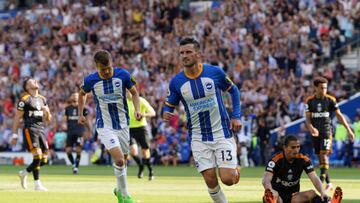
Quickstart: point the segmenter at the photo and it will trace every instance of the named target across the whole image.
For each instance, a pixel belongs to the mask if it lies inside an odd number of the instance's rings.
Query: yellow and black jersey
[[[273,173],[273,177],[271,183],[273,188],[280,193],[287,193],[291,194],[299,191],[300,187],[300,180],[302,172],[305,171],[307,174],[315,170],[311,162],[310,158],[302,154],[298,154],[291,163],[287,161],[283,152],[275,154],[272,158],[268,163],[266,167],[266,171]]]
[[[42,109],[43,107],[47,105],[46,100],[42,95],[39,95],[34,97],[28,94],[25,94],[20,100],[17,105],[17,109],[21,111],[24,111],[23,119],[25,128],[35,127],[42,128],[43,126],[43,119],[44,113]]]
[[[321,137],[326,136],[324,137],[328,136],[333,133],[332,132],[331,119],[331,113],[336,111],[338,109],[338,105],[335,98],[327,94],[322,98],[318,98],[314,95],[309,97],[305,100],[305,111],[311,113],[311,122],[314,127],[318,130]]]

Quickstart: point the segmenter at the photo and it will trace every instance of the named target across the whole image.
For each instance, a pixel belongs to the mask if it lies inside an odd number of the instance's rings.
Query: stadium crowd
[[[179,108],[177,116],[168,125],[161,120],[162,109],[167,90],[169,79],[180,70],[176,46],[182,36],[192,36],[199,40],[204,54],[203,61],[220,66],[224,69],[241,91],[242,109],[249,108],[258,120],[253,132],[258,143],[272,151],[276,146],[277,141],[271,142],[269,131],[304,116],[304,99],[313,93],[311,79],[316,76],[323,75],[330,81],[329,92],[340,101],[360,90],[360,72],[349,72],[339,60],[334,67],[328,67],[328,62],[341,52],[335,51],[345,47],[349,51],[352,47],[347,44],[360,39],[360,2],[354,1],[277,0],[271,1],[225,1],[221,3],[213,3],[212,7],[203,11],[189,8],[190,1],[150,1],[144,0],[102,1],[91,1],[87,3],[80,1],[63,0],[46,3],[34,3],[28,8],[19,7],[10,0],[4,11],[17,11],[15,15],[0,20],[0,151],[20,151],[24,150],[20,141],[17,146],[10,146],[12,122],[17,102],[23,92],[21,83],[25,77],[32,76],[41,83],[41,92],[47,99],[54,118],[46,130],[49,144],[56,150],[64,150],[66,134],[62,120],[69,96],[73,92],[78,91],[83,76],[95,70],[92,60],[94,51],[101,48],[110,51],[114,59],[114,65],[123,67],[129,70],[135,78],[139,91],[157,111],[157,116],[151,120],[151,146],[154,162],[167,164],[179,162],[189,162],[191,155],[188,136],[185,127],[186,120],[183,108]],[[251,156],[255,164],[265,163],[259,154],[259,144],[254,144]],[[99,147],[96,140],[87,140],[85,146],[85,150],[94,151]],[[310,141],[309,134],[304,127],[302,133],[304,146]],[[94,103],[90,102],[89,108],[94,119]],[[360,110],[359,115],[352,123],[359,126]],[[224,99],[230,103],[228,96],[224,94]],[[356,132],[357,139],[360,139],[360,132]]]

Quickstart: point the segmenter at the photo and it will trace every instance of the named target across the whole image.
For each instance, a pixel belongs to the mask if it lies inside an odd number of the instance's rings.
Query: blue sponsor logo
[[[100,101],[107,103],[116,103],[120,102],[121,98],[122,100],[122,95],[119,93],[114,93],[116,94],[111,94],[99,95],[98,98]]]
[[[205,98],[207,99],[202,99],[202,100],[191,103],[189,103],[189,105],[190,109],[194,111],[203,110],[207,110],[215,106],[216,104],[215,105],[215,100],[212,98]]]
[[[115,87],[120,87],[120,82],[115,82]]]
[[[115,142],[115,140],[114,139],[110,139],[110,141],[113,145]]]

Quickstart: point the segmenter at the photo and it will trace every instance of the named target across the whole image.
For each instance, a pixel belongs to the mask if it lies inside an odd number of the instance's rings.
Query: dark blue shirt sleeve
[[[233,108],[232,115],[231,117],[233,118],[240,119],[241,115],[240,108],[240,93],[237,87],[238,86],[232,85],[229,91],[229,92],[231,95],[232,102]]]
[[[91,86],[91,81],[89,76],[87,77],[85,77],[83,83],[80,88],[83,92],[88,93],[90,92],[92,87]]]
[[[165,102],[164,112],[173,112],[175,107],[176,106],[178,105],[180,101],[180,97],[177,91],[176,92],[175,83],[173,79],[170,83],[167,95],[167,98]]]
[[[217,71],[217,74],[219,78],[218,77],[219,81],[219,86],[221,90],[225,91],[229,90],[230,87],[233,86],[233,82],[231,80],[228,76],[226,76],[225,72],[221,69],[219,67],[219,71]]]
[[[131,76],[129,72],[125,70],[124,73],[124,82],[125,86],[127,89],[131,89],[136,83],[133,77]]]

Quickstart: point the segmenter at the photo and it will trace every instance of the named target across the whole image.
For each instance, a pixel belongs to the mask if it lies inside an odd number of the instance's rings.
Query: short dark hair
[[[108,51],[104,50],[100,50],[96,52],[93,58],[94,58],[95,63],[99,63],[103,65],[109,65],[111,61],[111,55]]]
[[[286,135],[283,143],[283,147],[284,145],[285,147],[289,145],[288,144],[292,141],[298,141],[298,138],[294,135],[287,135],[287,137]]]
[[[316,77],[313,82],[314,86],[316,86],[316,88],[319,84],[328,83],[328,80],[326,78],[322,77]]]
[[[180,41],[180,46],[182,46],[188,44],[193,44],[195,49],[198,50],[200,49],[200,43],[196,40],[193,38],[187,37],[183,39]]]
[[[24,81],[23,82],[22,86],[24,91],[27,92],[26,86],[28,81],[32,78],[29,77],[26,77]]]

